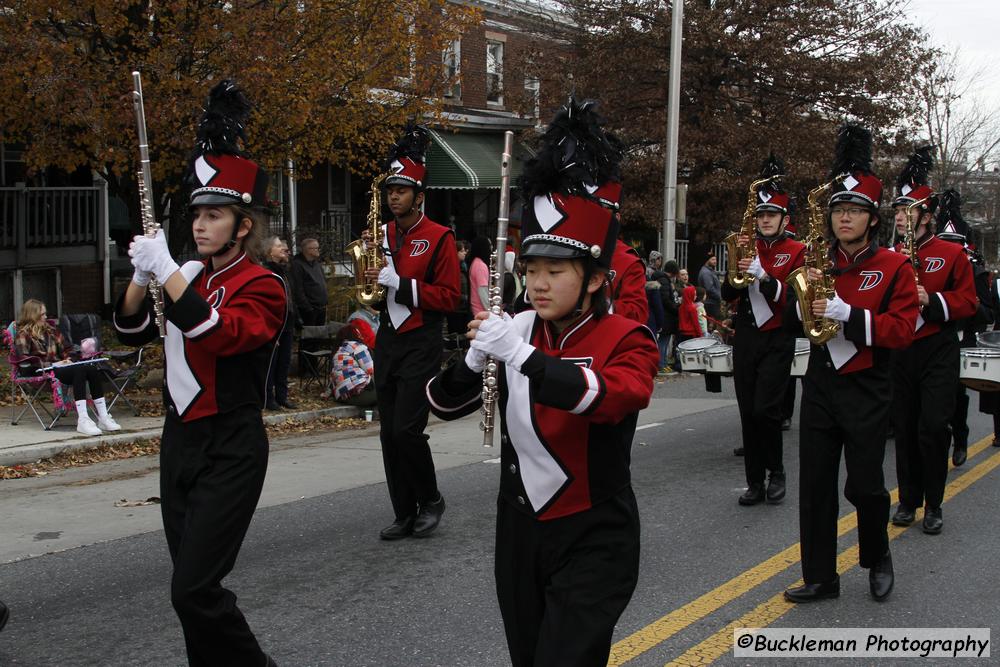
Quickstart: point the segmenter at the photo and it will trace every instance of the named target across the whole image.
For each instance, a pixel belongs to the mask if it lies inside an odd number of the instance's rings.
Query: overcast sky
[[[911,0],[910,14],[914,22],[927,30],[933,43],[952,52],[958,51],[961,62],[969,74],[981,69],[981,85],[977,85],[984,99],[978,101],[997,106],[1000,112],[1000,0]]]

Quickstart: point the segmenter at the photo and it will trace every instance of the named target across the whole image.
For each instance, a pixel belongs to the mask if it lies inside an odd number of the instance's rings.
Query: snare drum
[[[803,377],[807,370],[810,353],[810,343],[808,339],[802,338],[796,338],[795,343],[795,349],[791,371],[791,377]]]
[[[708,336],[685,340],[677,345],[677,352],[684,372],[691,372],[704,373],[706,368],[702,359],[702,354],[705,349],[721,344],[719,340],[712,336]]]
[[[989,347],[978,347],[960,349],[960,379],[963,384],[977,391],[986,392],[995,392],[1000,391],[1000,349]]]
[[[702,359],[706,372],[714,374],[732,375],[733,371],[733,367],[732,346],[724,344],[717,344],[705,349],[702,354]]]
[[[976,337],[978,346],[986,348],[1000,348],[1000,330],[993,331],[977,333]]]

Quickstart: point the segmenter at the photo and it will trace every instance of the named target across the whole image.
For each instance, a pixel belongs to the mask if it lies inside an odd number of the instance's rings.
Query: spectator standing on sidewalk
[[[489,309],[490,259],[492,248],[489,239],[481,236],[472,240],[468,257],[469,263],[470,305],[472,317]]]
[[[320,243],[316,238],[306,237],[300,241],[300,253],[293,258],[291,265],[292,284],[294,288],[293,297],[299,318],[304,326],[320,326],[326,324],[326,310],[328,299],[326,279],[322,264],[319,260],[320,254]]]
[[[674,351],[677,341],[679,318],[680,294],[676,287],[676,281],[679,271],[676,261],[670,259],[664,264],[662,274],[659,278],[661,285],[660,293],[664,312],[664,319],[659,346],[661,354],[661,368],[665,369],[676,362]]]
[[[291,277],[289,269],[290,253],[287,244],[277,235],[270,239],[264,266],[280,277],[283,281],[288,306],[285,319],[281,333],[276,344],[276,348],[271,360],[266,390],[266,409],[275,410],[282,408],[294,409],[298,406],[288,399],[288,377],[293,341],[293,329],[297,319],[295,304],[292,298]]]
[[[706,292],[705,307],[707,312],[710,317],[716,320],[721,320],[721,282],[716,271],[717,263],[717,259],[714,252],[710,250],[706,262],[701,268],[698,275],[698,282],[697,286],[703,287]]]
[[[468,323],[472,318],[470,300],[470,288],[469,269],[466,261],[470,248],[470,243],[466,240],[457,240],[456,245],[456,251],[459,262],[460,276],[460,286],[461,296],[459,304],[455,311],[447,316],[448,330],[450,334],[464,334]]]

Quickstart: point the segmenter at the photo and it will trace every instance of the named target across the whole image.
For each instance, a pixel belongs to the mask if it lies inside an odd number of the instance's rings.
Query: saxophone
[[[743,259],[752,259],[756,257],[756,244],[755,237],[756,231],[755,212],[758,189],[782,176],[774,175],[766,178],[759,179],[752,182],[749,187],[747,203],[743,216],[742,224],[739,230],[730,234],[724,239],[727,249],[727,280],[732,287],[739,289],[747,288],[754,280],[754,275],[739,271],[739,262]],[[745,244],[740,242],[741,235],[750,240]]]
[[[926,197],[908,205],[905,210],[906,220],[906,231],[903,243],[914,270],[916,285],[920,287],[920,281],[919,272],[920,262],[919,258],[915,252],[915,232],[913,222],[913,209],[921,205],[927,201],[930,197]]]
[[[812,304],[815,300],[832,298],[835,294],[834,276],[827,274],[832,265],[829,254],[829,243],[826,237],[824,207],[817,199],[850,175],[845,173],[810,191],[807,199],[809,210],[808,226],[805,239],[805,265],[797,269],[788,276],[786,283],[795,290],[801,312],[805,335],[813,344],[822,345],[837,335],[841,324],[835,320],[814,316],[812,312]],[[821,281],[813,282],[808,279],[808,268],[815,268],[823,273]]]
[[[374,280],[366,277],[366,269],[371,268],[379,269],[383,266],[381,208],[381,197],[380,186],[388,174],[381,174],[373,180],[370,191],[371,202],[367,220],[368,229],[370,236],[367,240],[359,239],[348,244],[347,251],[354,263],[355,289],[357,301],[367,306],[373,306],[385,298],[385,288]]]

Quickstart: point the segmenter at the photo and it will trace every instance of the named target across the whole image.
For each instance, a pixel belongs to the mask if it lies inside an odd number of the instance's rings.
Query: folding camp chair
[[[35,371],[45,365],[39,356],[18,356],[13,341],[16,334],[15,325],[13,321],[3,332],[3,344],[9,348],[8,363],[10,368],[12,388],[11,415],[11,425],[17,425],[22,416],[30,409],[44,430],[50,430],[60,418],[71,409],[75,409],[75,405],[70,395],[70,389],[62,385],[51,370],[40,372]],[[44,396],[43,391],[51,387],[53,404],[53,411],[41,401]],[[25,404],[19,412],[16,406],[18,393],[23,397]],[[43,419],[42,412],[48,417]]]
[[[126,394],[126,390],[135,383],[142,366],[144,348],[129,350],[105,350],[102,339],[101,320],[96,314],[91,313],[65,314],[60,318],[59,325],[67,344],[72,346],[72,355],[77,359],[81,358],[81,345],[86,338],[95,338],[96,344],[93,354],[107,357],[111,360],[97,365],[114,390],[114,395],[108,404],[109,411],[119,399],[124,400],[138,417],[139,411]]]

